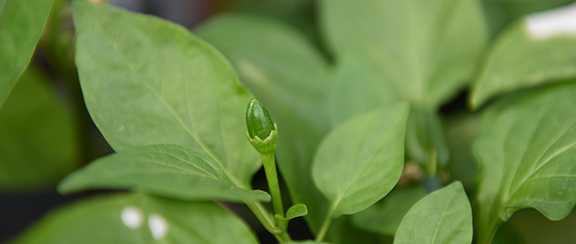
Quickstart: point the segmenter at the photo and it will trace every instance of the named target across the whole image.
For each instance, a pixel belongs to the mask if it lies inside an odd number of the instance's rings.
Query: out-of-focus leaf
[[[394,242],[396,244],[402,244],[406,243],[413,244],[421,244],[425,243],[430,244],[456,244],[471,243],[473,234],[472,219],[472,213],[470,203],[462,185],[460,182],[456,182],[446,187],[432,193],[416,203],[404,218],[397,231]]]
[[[313,180],[316,185],[328,200],[330,208],[329,212],[334,218],[344,214],[352,214],[360,211],[370,206],[385,196],[397,183],[401,174],[404,162],[404,141],[406,124],[409,108],[406,103],[398,103],[354,118],[341,125],[331,132],[322,142],[315,157],[312,170]]]
[[[573,0],[496,0],[483,0],[482,2],[485,10],[486,18],[490,26],[491,32],[491,36],[495,36],[504,29],[511,23],[518,18],[524,15],[545,10],[556,8],[567,4],[573,2]]]
[[[509,224],[505,224],[499,228],[495,235],[493,240],[492,240],[491,244],[525,244],[518,232],[510,225]],[[550,242],[553,243],[558,243],[556,242]]]
[[[402,220],[406,214],[417,202],[428,194],[425,189],[420,186],[414,186],[416,187],[403,188],[397,187],[388,194],[382,201],[352,216],[353,224],[357,227],[364,230],[385,235],[394,236]]]
[[[438,112],[431,110],[412,107],[407,123],[406,136],[406,159],[417,162],[430,173],[435,173],[438,168],[445,168],[449,158],[449,152],[442,126],[442,122]]]
[[[480,171],[477,178],[478,186],[478,205],[477,232],[480,244],[490,243],[493,236],[502,221],[507,221],[517,210],[525,208],[535,208],[551,220],[560,220],[568,215],[576,202],[576,167],[574,167],[574,156],[576,152],[576,99],[576,83],[568,83],[551,86],[541,89],[535,89],[509,97],[489,107],[482,120],[482,132],[474,144],[474,152],[480,163]]]
[[[124,151],[99,159],[82,169],[68,176],[60,185],[58,190],[63,193],[69,193],[94,188],[132,189],[158,195],[185,200],[222,200],[238,202],[269,201],[270,197],[267,193],[260,191],[251,191],[235,186],[225,174],[223,169],[211,158],[194,150],[174,145],[152,145]]]
[[[493,96],[523,88],[532,87],[548,83],[557,82],[576,77],[576,37],[574,32],[562,31],[555,26],[572,24],[576,22],[576,18],[570,16],[576,16],[576,3],[562,9],[552,10],[555,12],[541,13],[524,18],[516,22],[501,35],[487,57],[479,78],[475,82],[471,98],[471,105],[476,108],[480,106]]]
[[[42,32],[50,11],[52,0],[0,0],[0,100],[0,106],[2,105],[14,85],[29,63]]]
[[[476,185],[475,181],[475,177],[477,173],[478,167],[477,163],[472,151],[472,145],[480,131],[480,119],[477,114],[469,112],[455,112],[445,117],[444,130],[446,133],[447,144],[449,148],[450,154],[449,167],[448,165],[450,180],[460,180],[467,190],[474,189]]]
[[[153,197],[141,194],[121,195],[100,197],[87,200],[56,210],[37,223],[14,242],[14,244],[99,244],[103,243],[114,244],[169,243],[197,243],[218,244],[222,243],[255,244],[259,242],[245,223],[236,216],[212,202],[185,202]]]
[[[348,53],[352,52],[373,64],[379,73],[379,79],[394,90],[384,94],[395,93],[397,97],[408,100],[414,105],[431,108],[436,108],[455,95],[458,90],[464,87],[473,74],[478,59],[487,41],[487,30],[479,2],[475,0],[416,0],[394,1],[366,0],[359,4],[355,1],[343,0],[322,0],[321,5],[322,22],[330,46],[336,54],[338,62],[347,62],[342,59],[347,57]],[[357,99],[373,99],[364,97],[355,97],[352,92],[349,96],[340,98],[346,101],[353,101]],[[349,79],[345,85],[349,87],[354,86],[359,79]]]
[[[153,144],[176,144],[205,153],[219,163],[234,183],[249,189],[252,176],[261,166],[257,154],[246,138],[244,112],[251,95],[239,83],[232,67],[216,49],[190,34],[185,28],[155,17],[130,12],[106,5],[96,5],[80,0],[73,1],[74,22],[77,33],[76,60],[83,93],[87,107],[95,123],[111,146],[118,151]]]
[[[76,126],[70,113],[59,98],[54,88],[50,86],[49,81],[39,73],[29,68],[20,78],[0,110],[0,191],[7,191],[29,189],[41,187],[53,186],[68,173],[78,167],[78,140],[76,132]]]
[[[228,57],[238,72],[242,81],[268,109],[279,127],[279,142],[277,152],[279,168],[286,183],[293,201],[297,203],[304,203],[310,211],[306,218],[313,232],[320,227],[324,214],[325,200],[316,188],[310,187],[313,183],[310,172],[312,157],[322,137],[329,128],[325,108],[327,64],[320,54],[303,35],[285,25],[270,19],[245,15],[229,14],[216,17],[201,25],[194,33],[214,45]]]
[[[371,233],[358,228],[352,224],[351,216],[342,216],[338,218],[331,221],[330,227],[326,235],[325,240],[331,243],[344,244],[371,243],[377,243],[378,238],[378,234]],[[379,242],[378,243],[384,244],[385,243]]]

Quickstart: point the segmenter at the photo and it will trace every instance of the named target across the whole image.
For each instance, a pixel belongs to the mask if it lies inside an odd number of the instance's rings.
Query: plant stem
[[[321,242],[324,238],[329,228],[330,224],[332,220],[333,212],[334,212],[335,204],[333,204],[326,216],[319,233],[318,234],[315,240],[317,242]]]
[[[268,232],[274,235],[277,240],[281,243],[291,242],[292,240],[291,238],[285,230],[277,228],[274,224],[274,220],[270,216],[268,212],[260,202],[255,202],[245,203],[254,214]]]
[[[437,166],[436,157],[437,154],[436,149],[434,149],[430,152],[429,156],[428,173],[431,175],[436,175]]]
[[[281,195],[277,174],[274,156],[274,153],[270,153],[266,154],[260,154],[264,168],[270,192],[271,193],[273,206],[276,214],[281,215],[284,219],[284,212]]]

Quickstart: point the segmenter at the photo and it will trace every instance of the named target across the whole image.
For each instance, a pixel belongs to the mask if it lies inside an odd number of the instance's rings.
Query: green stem
[[[316,239],[314,240],[317,242],[322,242],[328,230],[331,223],[334,210],[334,205],[336,204],[333,204],[326,216],[326,217],[318,234]]]
[[[274,153],[270,153],[266,154],[260,154],[264,167],[265,173],[272,198],[273,208],[274,206],[275,213],[283,217],[284,219],[284,212],[281,195],[277,174],[275,162],[274,157]]]
[[[429,156],[428,173],[431,175],[436,175],[437,168],[436,155],[437,154],[436,149],[434,149],[430,152]]]
[[[268,232],[274,235],[277,240],[281,243],[291,242],[292,240],[286,231],[274,226],[274,220],[270,216],[268,212],[261,203],[257,202],[245,203],[248,207],[254,214]]]

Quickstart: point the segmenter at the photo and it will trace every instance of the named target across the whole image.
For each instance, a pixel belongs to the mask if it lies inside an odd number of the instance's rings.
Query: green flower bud
[[[278,132],[276,123],[273,122],[268,112],[260,102],[254,98],[250,100],[246,112],[247,135],[249,140],[256,150],[262,153],[267,153],[274,152],[276,148],[277,144]]]

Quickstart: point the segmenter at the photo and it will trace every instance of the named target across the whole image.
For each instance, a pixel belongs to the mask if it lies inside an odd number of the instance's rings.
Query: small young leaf
[[[262,191],[250,191],[233,185],[224,173],[223,169],[211,158],[201,153],[176,145],[153,145],[120,152],[97,160],[86,167],[70,175],[60,185],[58,190],[62,193],[69,193],[94,188],[132,189],[152,194],[184,200],[222,200],[238,202],[247,201],[270,201],[270,196]]]
[[[278,147],[276,151],[278,166],[293,201],[306,204],[310,212],[305,218],[313,233],[319,229],[324,216],[325,199],[315,187],[310,187],[313,183],[311,173],[312,157],[323,136],[330,129],[325,108],[328,83],[326,77],[328,68],[327,63],[316,47],[298,31],[283,23],[272,19],[242,14],[223,14],[212,18],[195,29],[195,34],[212,44],[225,54],[234,66],[242,81],[266,107],[278,124],[280,133]],[[278,48],[278,43],[282,43],[282,48]]]
[[[216,49],[190,34],[185,28],[158,18],[130,12],[106,5],[95,5],[83,0],[73,1],[74,24],[77,32],[76,63],[86,105],[95,123],[111,146],[117,151],[154,144],[174,144],[204,152],[220,164],[236,185],[248,188],[253,175],[261,166],[258,156],[246,138],[244,112],[251,95],[241,86],[231,66]]]
[[[225,243],[254,244],[258,243],[257,239],[245,223],[233,214],[212,202],[184,202],[162,198],[151,197],[143,194],[136,194],[132,193],[101,197],[85,200],[59,209],[51,213],[15,240],[14,244],[103,244],[180,243],[203,243],[214,244]]]
[[[299,217],[305,216],[308,214],[308,210],[305,204],[297,204],[289,208],[286,214],[286,218],[282,218],[280,215],[276,214],[275,217],[276,218],[282,220],[290,220]]]
[[[390,236],[394,236],[402,220],[406,214],[417,202],[428,194],[424,188],[420,186],[414,186],[416,187],[404,188],[397,187],[393,190],[380,202],[352,216],[352,223],[357,227],[363,230]]]
[[[312,171],[314,181],[316,185],[324,195],[329,200],[333,217],[337,217],[343,214],[352,214],[367,208],[386,195],[395,185],[399,179],[404,164],[404,140],[407,116],[409,108],[407,103],[397,103],[352,119],[338,127],[326,137],[320,146],[314,160]]]
[[[10,92],[15,83],[26,68],[34,52],[37,43],[42,33],[50,11],[52,0],[0,0],[0,84],[0,107]]]
[[[476,81],[473,88],[471,99],[472,106],[477,108],[494,96],[523,88],[532,87],[548,83],[563,81],[570,78],[576,77],[576,66],[572,65],[576,62],[576,38],[573,33],[554,32],[554,27],[549,30],[534,29],[530,32],[530,25],[538,25],[542,18],[534,19],[536,14],[519,20],[507,29],[498,39],[483,66],[480,77]],[[564,7],[566,14],[576,15],[576,5]],[[556,13],[551,13],[558,15],[561,11],[555,9]],[[567,19],[566,21],[575,21]]]
[[[489,244],[493,235],[502,221],[507,221],[515,211],[525,208],[535,208],[551,220],[561,220],[570,213],[576,202],[576,167],[574,167],[574,156],[576,150],[576,98],[576,82],[554,85],[544,88],[531,90],[508,97],[489,107],[483,117],[482,131],[472,147],[480,165],[480,171],[477,178],[478,188],[478,206],[477,231],[479,244]]]
[[[473,234],[471,206],[463,187],[460,182],[456,182],[425,197],[413,206],[401,222],[395,237],[394,244],[456,244],[471,243]]]
[[[72,115],[59,98],[56,89],[50,86],[50,82],[40,73],[29,67],[22,75],[0,109],[0,191],[28,190],[55,185],[67,174],[79,167],[78,156],[78,139],[75,122]]]

